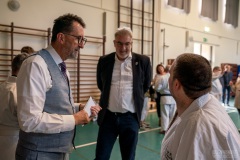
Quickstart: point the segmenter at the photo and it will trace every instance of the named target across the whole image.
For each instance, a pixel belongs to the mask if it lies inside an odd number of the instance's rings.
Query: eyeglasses
[[[125,44],[126,47],[130,47],[132,43],[133,42],[129,42],[123,43],[119,41],[116,41],[118,42],[114,42],[116,43],[118,47],[123,47]]]
[[[87,41],[87,39],[81,36],[77,36],[65,33],[62,34],[68,35],[74,37],[78,40],[78,44],[83,43],[83,45],[85,45]]]

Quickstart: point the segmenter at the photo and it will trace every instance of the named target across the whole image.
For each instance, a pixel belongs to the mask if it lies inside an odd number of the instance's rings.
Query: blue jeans
[[[135,159],[135,155],[136,147],[138,139],[139,124],[137,119],[137,115],[134,113],[126,112],[128,113],[121,114],[113,113],[108,110],[107,109],[103,122],[99,128],[98,135],[96,150],[96,156],[95,160],[109,160],[111,155],[112,149],[117,138],[118,136],[119,138],[120,150],[121,152],[122,160],[133,160]]]

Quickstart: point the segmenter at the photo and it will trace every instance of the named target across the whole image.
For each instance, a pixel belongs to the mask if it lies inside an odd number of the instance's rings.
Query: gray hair
[[[127,27],[120,27],[120,29],[119,27],[115,33],[115,38],[119,36],[120,35],[129,35],[132,39],[132,32],[131,28]]]

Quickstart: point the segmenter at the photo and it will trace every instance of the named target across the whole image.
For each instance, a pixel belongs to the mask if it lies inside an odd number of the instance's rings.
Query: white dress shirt
[[[18,107],[18,114],[19,124],[21,129],[26,132],[47,133],[58,133],[73,130],[75,126],[75,120],[73,115],[66,115],[50,114],[43,111],[45,101],[46,97],[46,93],[52,86],[52,82],[50,74],[48,70],[47,65],[42,57],[38,55],[34,55],[36,56],[31,56],[24,61],[19,72],[17,82]],[[51,45],[47,49],[56,63],[57,65],[63,61],[58,54]],[[69,72],[67,71],[68,79],[69,77]]]
[[[185,110],[181,116],[176,119],[170,128],[167,132],[162,142],[161,155],[161,160],[171,159],[178,160],[206,160],[230,158],[231,159],[240,159],[240,136],[238,132],[236,127],[220,102],[210,94],[206,94],[193,101],[191,105]]]
[[[117,56],[115,56],[115,60],[112,77],[110,93],[109,102],[109,107],[108,109],[113,112],[117,112],[124,113],[128,111],[135,113],[135,109],[133,99],[133,83],[132,64],[132,55],[130,54],[128,58],[127,58],[123,61],[118,60]]]

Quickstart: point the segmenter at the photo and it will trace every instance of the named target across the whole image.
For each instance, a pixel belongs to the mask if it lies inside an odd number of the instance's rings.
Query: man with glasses
[[[51,160],[65,160],[69,158],[68,154],[72,149],[76,125],[88,123],[91,119],[84,110],[80,111],[74,108],[81,107],[74,104],[70,85],[70,77],[65,65],[64,61],[70,58],[77,58],[80,48],[84,48],[84,44],[86,43],[86,38],[84,38],[84,33],[85,23],[80,17],[70,14],[66,14],[56,19],[53,26],[51,44],[45,49],[40,50],[35,54],[26,59],[23,63],[19,73],[17,83],[18,105],[18,115],[20,130],[18,145],[16,151],[16,160],[34,160],[38,159]],[[91,109],[92,116],[96,116],[100,109],[100,106],[93,106]]]
[[[63,34],[74,37],[78,40],[78,44],[83,43],[85,45],[87,41],[87,39],[81,36],[77,36],[65,33],[63,33]]]
[[[97,83],[101,93],[100,101],[99,103],[102,108],[98,116],[98,123],[99,127],[96,151],[96,160],[109,160],[113,146],[118,136],[119,137],[119,141],[122,159],[125,160],[135,160],[135,152],[138,139],[138,133],[140,125],[142,109],[143,109],[144,97],[145,92],[149,89],[152,77],[151,76],[151,66],[149,57],[131,52],[132,46],[132,32],[130,28],[124,27],[118,29],[115,34],[114,45],[117,51],[104,56],[100,57],[97,67]]]

